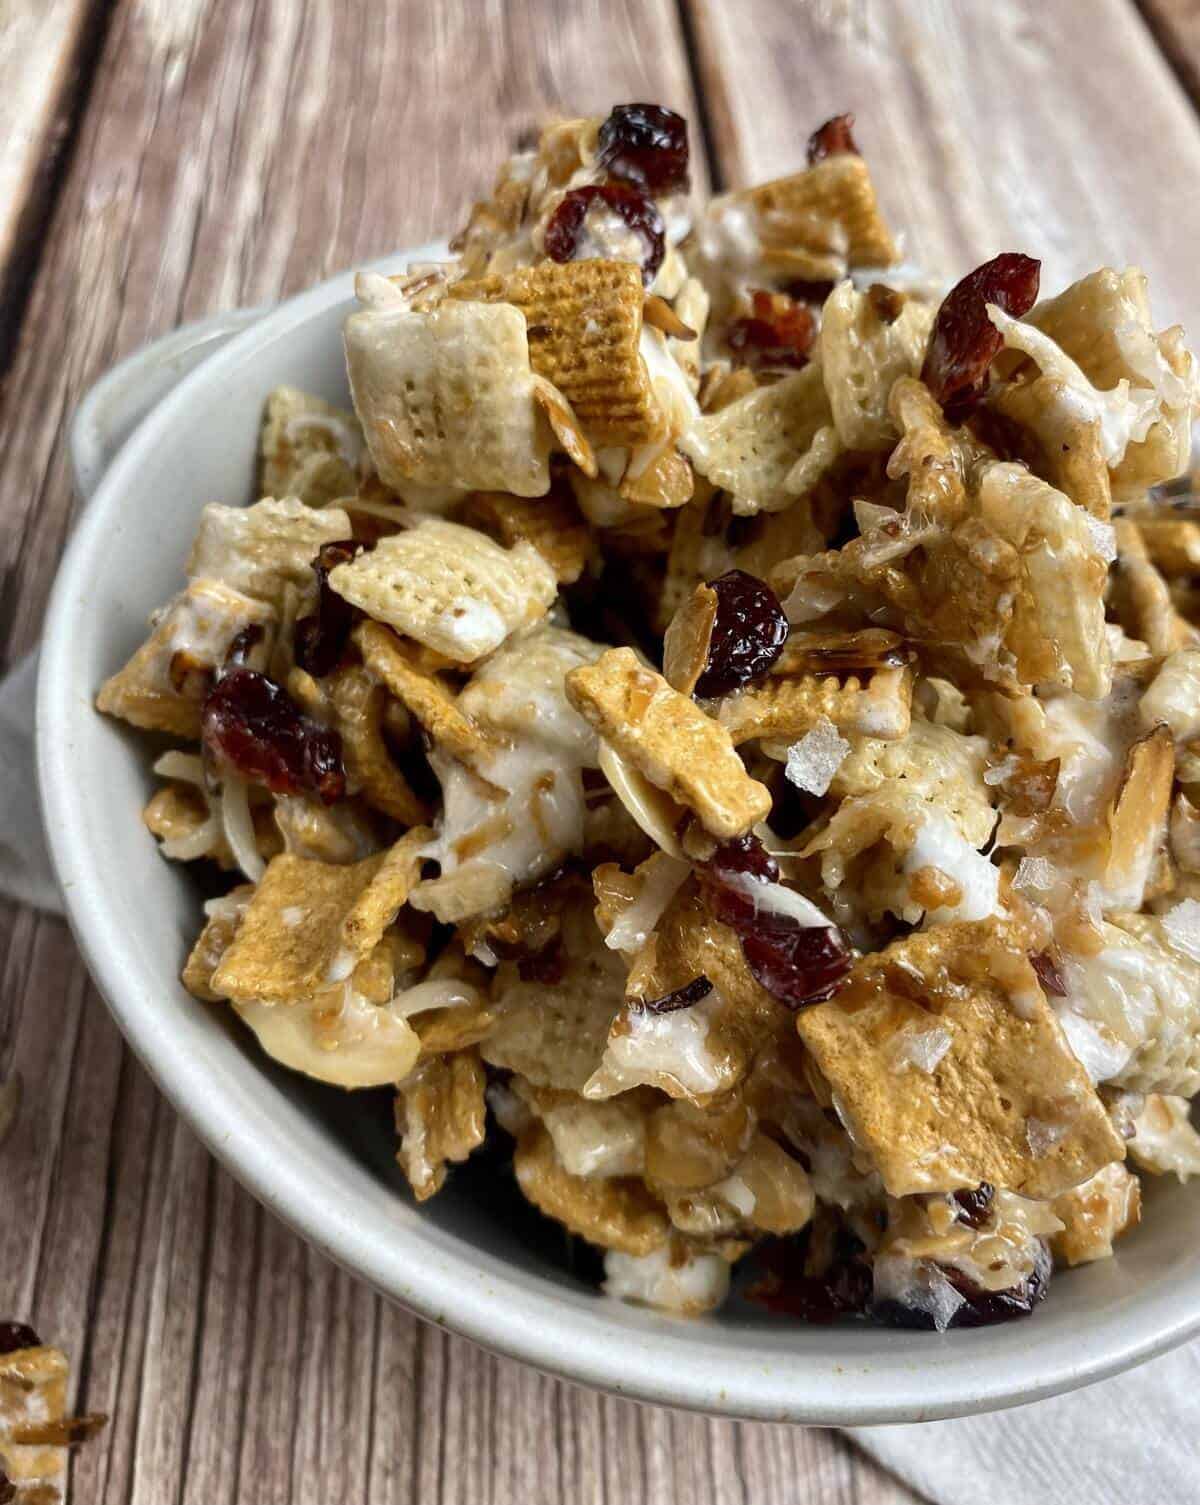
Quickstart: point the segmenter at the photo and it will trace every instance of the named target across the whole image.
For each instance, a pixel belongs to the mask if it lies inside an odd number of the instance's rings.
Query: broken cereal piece
[[[213,578],[195,580],[154,618],[152,634],[122,668],[105,682],[96,698],[97,709],[143,728],[199,740],[201,703],[234,638],[247,626],[271,629],[277,619],[273,608]]]
[[[406,899],[419,871],[419,849],[433,833],[417,826],[389,851],[350,865],[335,865],[282,855],[273,859],[256,889],[234,937],[211,978],[211,990],[236,1002],[307,999],[323,988],[345,980],[376,944]]]
[[[278,500],[267,497],[246,508],[210,504],[204,508],[187,563],[187,573],[191,579],[217,580],[272,607],[283,621],[289,586],[300,592],[302,599],[316,592],[312,565],[322,545],[351,537],[349,515],[340,507],[312,508],[293,496]]]
[[[340,409],[318,397],[284,385],[274,390],[267,399],[260,445],[258,492],[267,497],[296,497],[312,508],[354,494],[365,445],[361,428],[353,412]]]
[[[491,531],[507,549],[523,541],[533,545],[551,568],[560,584],[570,584],[578,580],[595,551],[590,530],[569,490],[553,486],[544,498],[528,499],[492,492],[482,492],[472,495],[467,506],[468,521]]]
[[[424,1201],[440,1190],[446,1179],[448,1162],[462,1162],[483,1142],[486,1127],[485,1076],[477,1052],[464,1049],[448,1056],[425,1058],[398,1088],[395,1106],[396,1126],[401,1142],[397,1157],[418,1201]]]
[[[536,1207],[594,1245],[636,1256],[648,1254],[667,1242],[670,1226],[664,1210],[639,1178],[589,1178],[570,1174],[558,1160],[550,1134],[539,1124],[524,1131],[514,1154],[514,1167],[521,1190]]]
[[[618,753],[630,760],[651,782],[694,811],[707,830],[720,838],[742,835],[770,812],[771,798],[766,788],[751,778],[735,752],[727,731],[626,648],[609,650],[594,665],[578,668],[567,676],[568,699]]]
[[[1057,1261],[1073,1266],[1111,1257],[1115,1240],[1138,1224],[1141,1214],[1140,1182],[1122,1163],[1114,1162],[1103,1167],[1087,1180],[1056,1197],[1051,1204],[1054,1213],[1064,1224],[1063,1229],[1051,1237],[1051,1249]]]
[[[792,739],[805,735],[824,720],[830,722],[838,732],[892,741],[904,737],[911,725],[912,672],[906,668],[881,670],[865,677],[828,675],[773,676],[721,700],[717,717],[736,745],[753,738]]]
[[[812,486],[840,449],[819,367],[811,366],[768,387],[760,388],[716,412],[694,422],[679,443],[699,474],[737,498],[739,509],[747,513],[781,511]],[[822,463],[814,469],[804,468],[798,473],[801,485],[791,479],[798,464],[813,449],[819,453]]]

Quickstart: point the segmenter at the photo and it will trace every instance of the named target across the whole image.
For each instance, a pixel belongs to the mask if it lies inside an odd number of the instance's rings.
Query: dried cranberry
[[[752,294],[752,314],[732,321],[725,339],[734,356],[735,364],[761,369],[783,368],[798,369],[808,364],[809,355],[817,330],[816,318],[810,306],[784,294],[755,289]]]
[[[202,741],[205,753],[219,768],[226,767],[249,782],[263,784],[275,794],[315,793],[326,805],[345,798],[346,786],[340,735],[303,715],[284,689],[259,672],[240,666],[225,671],[205,700],[201,710]]]
[[[802,926],[788,916],[759,915],[755,930],[741,936],[743,954],[754,977],[776,1000],[793,1009],[825,1001],[836,993],[850,971],[853,959],[846,939],[839,927]]]
[[[859,1256],[864,1246],[854,1236],[839,1230],[832,1258],[824,1271],[815,1274],[808,1270],[805,1255],[806,1240],[769,1239],[755,1254],[755,1262],[765,1273],[746,1290],[746,1297],[772,1312],[815,1324],[828,1325],[842,1317],[862,1314],[870,1304],[873,1283],[871,1269]]]
[[[779,882],[779,867],[756,836],[752,834],[721,844],[711,858],[696,871],[709,913],[738,932],[745,960],[756,980],[781,1003],[792,1009],[825,1000],[838,990],[853,962],[845,936],[837,926],[803,926],[795,916],[765,907],[755,899],[754,884],[770,885]]]
[[[1040,261],[1012,252],[999,255],[964,277],[944,299],[938,311],[920,376],[952,418],[959,421],[978,401],[985,388],[989,366],[1002,347],[1002,337],[987,316],[987,304],[995,304],[1015,318],[1024,315],[1037,300],[1040,278]]]
[[[766,849],[759,837],[751,832],[740,837],[728,839],[719,845],[710,861],[710,869],[719,876],[750,875],[768,883],[778,881],[780,874],[778,862]]]
[[[1,1463],[0,1465],[0,1505],[11,1505],[16,1499],[16,1486]]]
[[[636,104],[616,105],[600,128],[598,140],[598,162],[613,176],[630,182],[655,194],[688,188],[689,155],[687,125],[683,117],[661,105]]]
[[[714,918],[736,929],[748,928],[755,923],[757,910],[753,897],[745,891],[744,879],[748,877],[766,884],[778,882],[780,875],[778,864],[766,851],[758,837],[750,833],[721,843],[699,874],[707,905]]]
[[[1047,1247],[1040,1239],[1035,1246],[1033,1270],[1017,1284],[1006,1289],[985,1290],[956,1268],[937,1265],[933,1266],[963,1299],[945,1324],[950,1328],[969,1328],[996,1324],[1027,1316],[1046,1295],[1052,1271],[1052,1261]],[[872,1312],[877,1318],[893,1325],[915,1329],[932,1329],[936,1326],[932,1312],[889,1299],[873,1305]]]
[[[602,185],[590,185],[569,191],[549,219],[544,234],[544,245],[547,255],[556,262],[565,263],[574,259],[579,248],[588,211],[599,203],[605,205],[620,217],[628,228],[637,234],[646,248],[641,260],[643,282],[647,287],[652,283],[665,255],[665,228],[660,212],[652,200],[640,189],[616,183]]]
[[[834,155],[849,154],[860,155],[851,133],[855,118],[853,114],[847,113],[829,118],[810,136],[807,146],[807,160],[809,167]]]
[[[951,1321],[951,1327],[974,1327],[994,1324],[1029,1315],[1037,1304],[1046,1296],[1052,1272],[1052,1260],[1047,1245],[1039,1240],[1036,1245],[1033,1269],[1018,1285],[992,1292],[977,1285],[957,1269],[947,1268],[945,1273],[949,1281],[964,1299],[964,1304],[957,1311]]]
[[[954,1191],[953,1197],[959,1209],[958,1220],[977,1231],[982,1228],[988,1217],[994,1195],[994,1188],[991,1183],[983,1181],[976,1188]]]
[[[1068,994],[1065,980],[1057,962],[1049,950],[1039,953],[1030,955],[1030,961],[1045,993],[1057,997],[1064,997]]]
[[[314,677],[321,678],[332,672],[341,659],[356,618],[355,608],[328,585],[328,575],[333,568],[352,559],[361,546],[351,539],[322,544],[313,565],[318,591],[317,613],[302,618],[295,623],[294,652],[297,665]]]
[[[713,989],[713,985],[706,975],[701,974],[688,983],[666,994],[654,999],[642,999],[639,1006],[646,1011],[659,1014],[673,1012],[693,1005],[709,995]]]
[[[695,694],[703,698],[723,695],[767,674],[781,653],[789,631],[789,624],[776,595],[762,580],[736,568],[708,583],[718,598],[709,644],[706,665],[695,687]]]
[[[41,1339],[35,1330],[27,1324],[17,1321],[0,1321],[0,1355],[11,1353],[21,1349],[41,1346]]]

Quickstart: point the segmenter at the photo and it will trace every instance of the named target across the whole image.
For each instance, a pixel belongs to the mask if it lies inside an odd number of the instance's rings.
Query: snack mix
[[[1200,523],[1185,481],[1198,374],[1179,327],[1155,333],[1141,271],[1103,269],[1043,298],[1036,259],[1004,252],[943,293],[901,261],[845,115],[814,133],[803,171],[693,205],[685,121],[665,107],[637,104],[547,126],[533,150],[510,158],[441,263],[360,275],[344,342],[353,412],[288,387],[267,399],[255,504],[204,507],[182,591],[155,616],[148,640],[99,692],[99,709],[174,740],[143,818],[169,860],[211,864],[227,876],[182,972],[193,995],[235,1013],[282,1065],[340,1088],[393,1088],[399,1162],[419,1201],[487,1139],[537,1210],[603,1252],[607,1294],[683,1314],[719,1307],[736,1264],[749,1297],[804,1321],[854,1316],[939,1330],[1028,1314],[1057,1268],[1104,1258],[1139,1218],[1141,1176],[1200,1171],[1187,1100],[1200,1088]]]
[[[23,1322],[0,1319],[0,1505],[55,1505],[64,1498],[68,1450],[92,1438],[108,1420],[102,1414],[67,1415],[68,1359],[61,1350],[44,1344],[35,1330]]]

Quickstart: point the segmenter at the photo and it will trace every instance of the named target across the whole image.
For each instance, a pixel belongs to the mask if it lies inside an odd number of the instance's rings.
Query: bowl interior
[[[497,1161],[479,1155],[418,1211],[394,1162],[389,1093],[341,1094],[275,1068],[223,1009],[190,998],[176,979],[200,922],[200,891],[189,872],[162,860],[138,816],[152,786],[149,740],[93,712],[94,690],[143,639],[147,615],[183,584],[183,565],[202,504],[249,500],[262,403],[270,390],[285,381],[342,404],[348,401],[339,330],[353,291],[344,277],[287,304],[212,357],[167,397],[126,444],[86,510],[60,572],[46,625],[38,713],[39,767],[49,837],[75,935],[121,1027],[157,1082],[220,1158],[272,1209],[345,1266],[429,1318],[550,1371],[650,1400],[768,1419],[851,1424],[924,1419],[1016,1404],[1102,1377],[1180,1341],[1200,1325],[1200,1186],[1152,1186],[1142,1226],[1121,1243],[1118,1258],[1056,1277],[1048,1300],[1030,1322],[939,1337],[854,1326],[831,1329],[796,1325],[736,1299],[715,1319],[683,1321],[607,1301],[595,1292],[595,1260],[524,1206]]]

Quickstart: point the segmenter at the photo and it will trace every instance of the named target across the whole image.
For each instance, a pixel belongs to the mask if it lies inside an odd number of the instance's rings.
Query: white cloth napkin
[[[40,809],[32,794],[36,788],[34,734],[37,655],[33,652],[17,664],[0,683],[0,894],[53,913],[63,913],[63,903],[53,874],[41,826]]]
[[[854,1441],[937,1505],[1112,1505],[1179,1505],[1200,1500],[1200,1344],[1195,1344],[1081,1392],[996,1414],[965,1419],[851,1431]],[[36,658],[31,654],[0,683],[0,893],[58,914],[63,907],[51,870],[36,806],[29,798],[34,784],[33,726]]]

